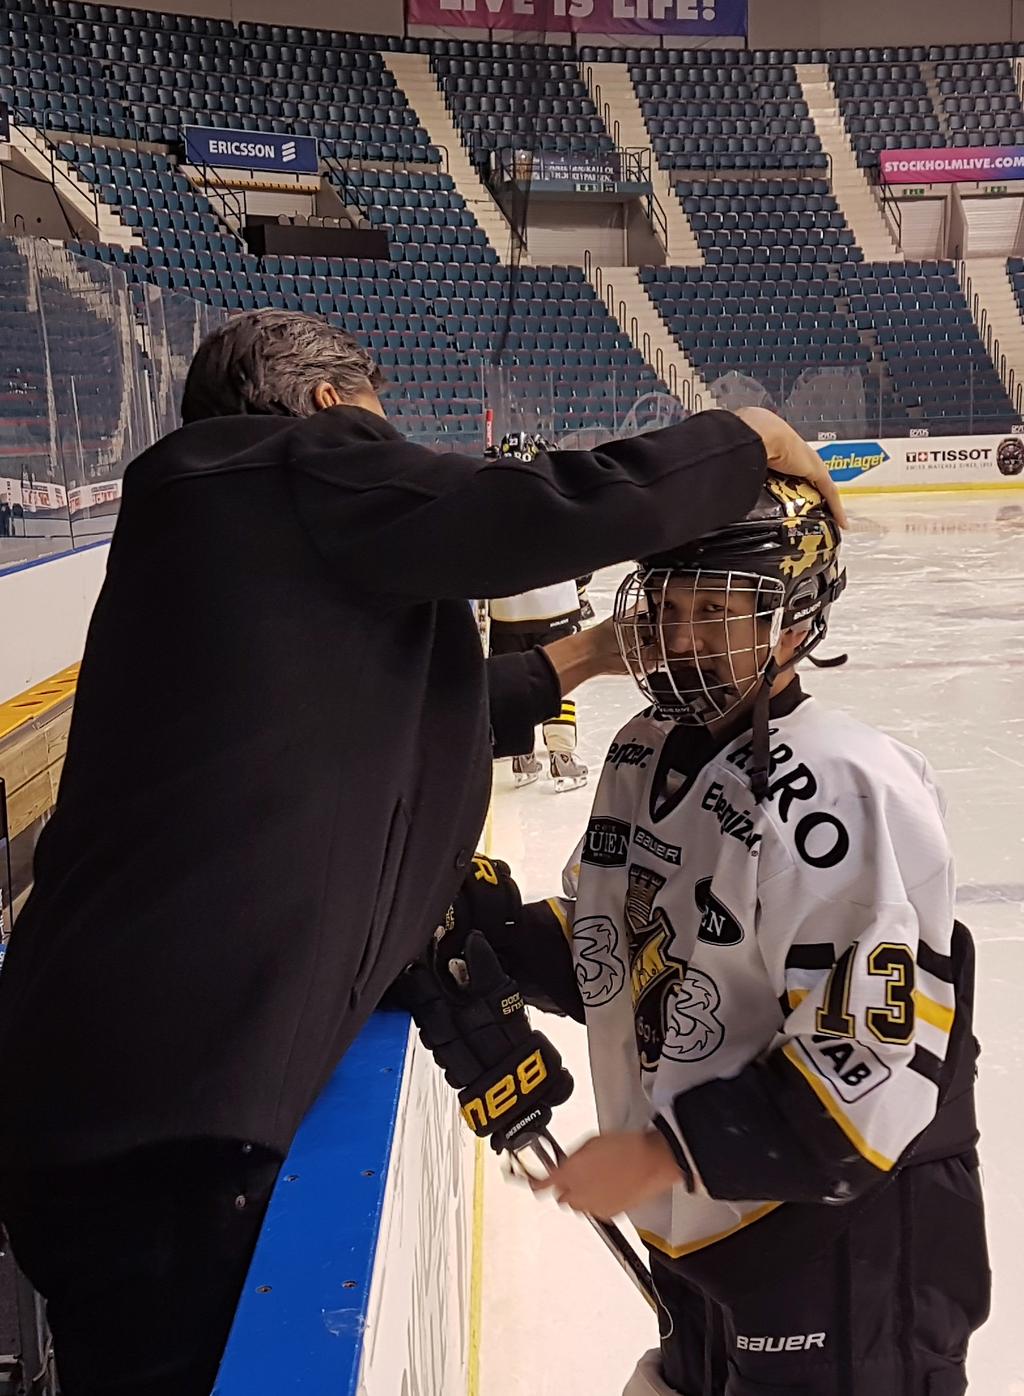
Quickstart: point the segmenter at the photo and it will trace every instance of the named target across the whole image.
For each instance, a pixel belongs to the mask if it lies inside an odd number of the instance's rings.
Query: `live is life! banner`
[[[548,33],[637,34],[700,37],[745,35],[747,31],[747,0],[407,0],[407,23],[448,29],[460,27]]]

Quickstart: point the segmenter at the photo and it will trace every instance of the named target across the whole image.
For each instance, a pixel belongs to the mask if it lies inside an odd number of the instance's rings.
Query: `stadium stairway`
[[[714,406],[708,386],[678,340],[670,332],[647,292],[637,268],[622,266],[592,267],[587,275],[599,297],[604,300],[610,314],[618,323],[623,334],[628,337],[688,410],[700,410]]]
[[[832,161],[832,187],[837,203],[865,256],[868,261],[890,261],[900,255],[864,171],[859,167],[849,141],[826,64],[799,64],[797,75],[815,127],[823,148]]]
[[[681,208],[673,190],[673,174],[662,169],[653,153],[649,132],[638,100],[629,67],[621,63],[603,62],[598,64],[580,63],[581,73],[595,104],[604,117],[606,126],[611,130],[617,130],[619,146],[625,149],[642,149],[651,151],[652,178],[654,193],[665,214],[668,230],[667,261],[668,265],[702,265],[703,257],[688,219]]]
[[[92,185],[77,173],[73,164],[62,157],[41,132],[32,127],[11,120],[11,145],[31,167],[35,177],[47,184],[52,182],[57,196],[98,232],[98,241],[128,249],[144,246],[141,239],[124,223],[116,209],[96,198]]]
[[[448,174],[500,260],[510,260],[512,233],[511,226],[469,159],[460,134],[446,105],[427,56],[419,53],[390,52],[381,56],[434,145],[448,153]]]
[[[988,331],[992,337],[990,355],[1002,382],[1012,400],[1016,386],[1024,382],[1024,325],[1006,259],[996,258],[974,258],[959,265],[959,277],[968,306],[976,322],[981,340],[988,346]]]

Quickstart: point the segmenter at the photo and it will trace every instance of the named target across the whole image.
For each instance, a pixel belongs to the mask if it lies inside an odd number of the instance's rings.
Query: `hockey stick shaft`
[[[658,1311],[658,1299],[651,1274],[618,1226],[611,1222],[598,1219],[586,1213],[580,1213],[596,1232],[651,1308]],[[542,1163],[548,1174],[567,1157],[552,1135],[546,1130],[523,1147],[522,1153],[528,1150]]]

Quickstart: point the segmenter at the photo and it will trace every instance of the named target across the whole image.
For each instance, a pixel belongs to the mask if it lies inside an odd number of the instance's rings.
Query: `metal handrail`
[[[629,329],[630,338],[635,344],[639,333],[638,321],[636,316],[632,315],[630,318],[630,331]]]
[[[57,196],[57,175],[80,196],[82,192],[78,185],[85,185],[91,198],[94,215],[93,222],[99,234],[99,223],[100,201],[97,183],[80,178],[73,182],[63,169],[58,168],[53,144],[44,132],[44,128],[37,126],[35,113],[12,102],[8,104],[10,124],[31,129],[41,143],[41,148],[29,135],[25,137],[37,152],[42,155],[49,167],[50,181]],[[74,133],[68,132],[66,137],[74,144]]]
[[[664,353],[662,347],[658,346],[655,351],[654,362],[654,366],[657,372],[660,381],[665,382],[665,368]],[[644,338],[645,348],[644,357],[647,362],[651,363],[650,350],[650,336],[645,332]]]
[[[678,398],[679,397],[678,386],[678,372],[675,364],[671,362],[668,366],[668,376],[667,383],[670,393]]]
[[[351,202],[357,207],[361,215],[368,223],[372,222],[370,216],[371,204],[361,185],[352,181],[349,173],[335,155],[322,153],[321,158],[327,167],[329,175],[335,175],[339,184],[347,199],[352,195]]]
[[[247,201],[243,195],[239,196],[238,191],[227,185],[220,185],[215,189],[210,177],[210,171],[215,171],[216,167],[209,166],[204,160],[199,166],[207,197],[216,197],[220,199],[222,220],[229,233],[233,235],[241,247],[246,247],[243,230],[247,221]],[[227,217],[229,209],[237,221],[237,229],[232,229]]]
[[[875,167],[871,180],[872,185],[878,192],[883,211],[888,211],[895,227],[897,247],[898,251],[903,252],[902,229],[902,210],[898,199],[892,193],[886,181],[882,180],[881,176],[880,167]]]

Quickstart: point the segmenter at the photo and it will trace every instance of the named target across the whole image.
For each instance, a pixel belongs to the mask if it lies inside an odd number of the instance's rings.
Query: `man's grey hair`
[[[180,411],[184,424],[222,415],[257,414],[307,416],[317,410],[313,392],[320,383],[332,384],[343,403],[349,403],[383,385],[382,373],[370,354],[350,334],[334,327],[320,316],[275,309],[251,311],[232,317],[202,341],[189,368]]]

